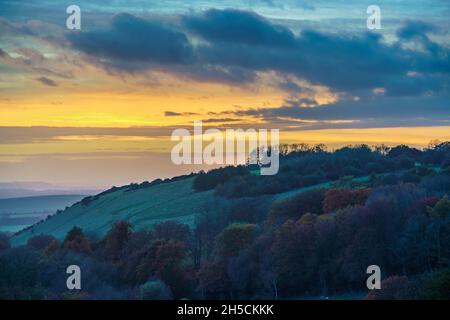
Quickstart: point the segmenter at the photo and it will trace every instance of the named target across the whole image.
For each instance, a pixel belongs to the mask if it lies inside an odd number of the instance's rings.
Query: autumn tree
[[[51,243],[50,242],[46,248],[44,248],[42,252],[44,256],[50,256],[54,253],[59,249],[61,248],[61,245],[59,241],[55,239]]]
[[[227,271],[227,264],[223,261],[215,261],[213,262],[207,262],[203,263],[197,274],[199,281],[199,289],[201,293],[203,298],[208,299],[222,299],[231,298],[231,294],[230,290],[231,286]]]
[[[84,234],[81,228],[75,226],[68,232],[63,242],[63,248],[67,250],[74,251],[80,253],[90,254],[92,251],[91,246],[89,241]]]
[[[154,262],[155,276],[160,279],[169,286],[173,293],[175,298],[182,298],[190,295],[192,287],[192,280],[188,272],[189,266],[186,260],[187,256],[186,246],[183,242],[175,240],[169,240],[167,241],[160,241],[157,247],[156,254]]]
[[[372,191],[372,190],[368,188],[358,188],[353,190],[351,189],[332,189],[327,191],[324,198],[323,205],[323,210],[325,213],[332,212],[338,209],[344,208],[348,206],[357,205],[363,205]]]
[[[315,189],[304,192],[298,194],[284,200],[280,201],[274,203],[269,210],[269,222],[273,223],[278,220],[282,220],[284,221],[289,218],[294,219],[298,219],[306,213],[320,214],[323,212],[322,205],[324,199],[325,193],[325,189]]]
[[[31,238],[27,241],[27,246],[39,251],[44,249],[52,242],[57,239],[55,237],[48,235],[42,235],[35,236]]]
[[[112,261],[117,261],[120,257],[121,251],[129,239],[131,234],[132,230],[131,224],[125,221],[119,221],[115,222],[104,238],[103,242],[104,244],[104,255],[105,259]]]
[[[299,289],[306,290],[314,285],[318,279],[316,263],[314,256],[315,252],[315,242],[316,238],[315,223],[315,219],[313,215],[308,215],[308,217],[298,221],[290,220],[286,221],[279,229],[276,233],[276,237],[272,249],[275,255],[276,261],[278,268],[277,273],[279,291],[284,291],[285,294],[297,294]]]
[[[237,223],[233,223],[225,228],[216,238],[217,243],[217,247],[220,254],[225,257],[236,255],[239,251],[249,246],[256,235],[257,225],[253,224]]]
[[[188,242],[191,236],[191,232],[188,225],[182,224],[175,221],[164,221],[153,226],[153,233],[155,238],[169,240],[169,239],[178,240],[184,242]]]

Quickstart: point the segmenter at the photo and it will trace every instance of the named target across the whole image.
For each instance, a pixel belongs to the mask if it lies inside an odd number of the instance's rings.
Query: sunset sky
[[[422,148],[431,140],[450,141],[450,21],[450,2],[446,0],[327,1],[323,0],[248,0],[98,1],[0,0],[0,181],[42,181],[70,186],[105,187],[171,176],[198,170],[198,166],[174,166],[170,161],[171,133],[176,128],[191,128],[194,120],[202,120],[205,127],[228,128],[278,128],[283,142],[326,143],[330,149],[349,144],[408,144]],[[66,25],[66,8],[73,3],[81,7],[81,30],[67,30]],[[381,8],[381,30],[368,30],[366,9],[373,3]]]

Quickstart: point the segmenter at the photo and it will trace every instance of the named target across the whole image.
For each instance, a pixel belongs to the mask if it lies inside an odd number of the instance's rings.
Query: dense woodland
[[[384,146],[369,147],[365,145],[345,147],[329,153],[322,145],[310,147],[305,144],[281,146],[280,171],[276,176],[259,176],[254,166],[226,167],[196,174],[193,186],[196,191],[215,190],[211,202],[198,210],[195,228],[172,221],[162,222],[145,231],[134,231],[135,227],[124,221],[117,221],[103,239],[90,238],[75,226],[62,241],[48,235],[36,235],[25,246],[11,247],[6,236],[0,236],[0,298],[17,299],[280,299],[335,297],[343,296],[370,299],[450,299],[450,162],[450,143],[435,143],[423,150],[402,146],[391,148]],[[66,266],[77,263],[82,269],[82,291],[68,291],[66,287]],[[382,273],[382,289],[368,292],[366,285],[366,267],[373,264],[379,265]],[[320,185],[282,198],[275,198],[275,194],[314,185]],[[148,187],[153,183],[145,183],[132,188]]]

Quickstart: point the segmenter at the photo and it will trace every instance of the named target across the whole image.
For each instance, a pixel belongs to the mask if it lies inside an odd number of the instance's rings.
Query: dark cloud
[[[441,76],[431,75],[427,76],[420,75],[410,76],[399,78],[393,78],[386,84],[387,90],[386,94],[393,96],[407,96],[430,95],[442,91],[448,79],[446,79]]]
[[[183,20],[186,27],[203,38],[212,42],[237,43],[254,46],[283,47],[295,46],[295,36],[290,30],[283,26],[272,24],[262,17],[253,12],[230,9],[221,10],[211,9],[199,16],[186,16]]]
[[[437,28],[433,25],[426,23],[422,21],[407,21],[396,33],[399,38],[406,39],[411,39],[417,37],[421,37],[426,34],[429,33],[437,31]]]
[[[233,114],[237,116],[252,116],[265,119],[270,120],[282,117],[295,119],[308,120],[328,121],[343,120],[362,120],[383,119],[410,120],[414,119],[418,120],[422,119],[439,120],[449,121],[450,117],[450,97],[441,97],[431,96],[418,99],[415,97],[395,97],[365,98],[357,101],[349,100],[343,100],[336,103],[314,107],[301,107],[300,103],[296,105],[291,101],[288,105],[271,108],[259,108],[234,111]]]
[[[289,77],[286,77],[277,83],[278,87],[284,91],[291,94],[298,94],[302,93],[309,94],[314,94],[314,91],[310,88],[303,86],[302,86],[297,83],[293,79],[289,79]]]
[[[173,116],[180,116],[183,114],[181,113],[169,111],[165,111],[164,114],[166,117]]]
[[[192,47],[184,33],[177,31],[158,21],[146,20],[127,14],[119,14],[113,18],[110,30],[80,32],[82,33],[71,33],[68,38],[73,47],[87,54],[106,59],[108,63],[117,68],[126,68],[129,66],[140,68],[132,63],[182,64],[185,63],[192,57]]]
[[[170,111],[165,111],[164,114],[166,117],[179,116],[189,116],[198,115],[198,113],[188,112],[180,112],[182,113]]]
[[[431,40],[430,41],[429,34],[438,34],[443,32],[436,26],[426,23],[422,21],[412,21],[408,20],[402,27],[398,29],[396,33],[398,38],[405,42],[413,42],[417,46],[430,54],[434,57],[438,57],[441,59],[435,59],[431,64],[434,65],[436,70],[443,69],[447,72],[450,71],[448,62],[450,58],[448,49],[442,47]],[[425,63],[429,64],[431,63],[427,61]]]
[[[207,119],[203,119],[202,122],[207,123],[214,123],[231,122],[236,122],[240,121],[240,119],[232,118],[211,118]]]
[[[54,87],[58,86],[58,83],[51,79],[46,77],[40,77],[35,79],[42,84],[46,85],[47,86]]]
[[[194,80],[204,82],[208,82],[223,83],[233,85],[243,85],[253,83],[257,78],[257,74],[256,70],[252,70],[241,66],[225,66],[212,64],[205,60],[202,62],[198,58],[199,63],[181,68],[172,68],[172,71],[182,74]]]
[[[437,31],[434,27],[419,21],[408,21],[397,33],[398,41],[387,43],[379,33],[369,32],[351,35],[347,34],[328,34],[306,29],[296,35],[286,27],[275,24],[253,12],[230,9],[224,10],[211,9],[200,14],[182,16],[181,26],[172,20],[143,19],[127,14],[118,15],[113,19],[109,30],[70,33],[69,40],[73,47],[89,55],[94,62],[119,71],[136,73],[153,69],[171,73],[199,81],[219,82],[240,85],[255,82],[259,72],[272,71],[289,80],[272,83],[290,94],[303,92],[309,89],[298,86],[292,79],[303,79],[314,85],[324,85],[337,92],[362,91],[370,92],[376,88],[382,88],[387,95],[429,95],[448,90],[450,67],[449,49],[431,41],[427,35]],[[187,29],[202,41],[193,41],[183,30]],[[402,44],[412,41],[416,44],[417,50]]]
[[[449,72],[448,50],[441,49],[446,52],[442,55],[427,54],[420,52],[403,49],[397,44],[390,45],[385,43],[381,37],[371,33],[350,37],[346,36],[322,34],[314,31],[307,30],[302,32],[296,41],[296,47],[287,49],[274,47],[261,49],[257,47],[238,44],[224,44],[219,42],[212,45],[204,46],[198,49],[200,60],[227,68],[231,66],[258,71],[277,71],[281,73],[293,75],[301,79],[305,79],[314,84],[324,85],[338,91],[344,91],[385,87],[387,91],[396,91],[395,84],[399,84],[403,81],[412,82],[408,77],[408,72],[413,71],[421,72],[426,76],[430,73]],[[425,88],[421,91],[433,90],[437,87],[433,84],[430,88]],[[431,82],[422,81],[423,85]],[[448,81],[448,75],[443,80]]]

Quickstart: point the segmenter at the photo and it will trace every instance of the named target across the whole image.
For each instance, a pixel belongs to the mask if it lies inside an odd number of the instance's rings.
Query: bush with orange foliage
[[[84,234],[81,228],[77,227],[73,227],[68,233],[64,240],[63,245],[64,249],[80,253],[91,254],[92,252],[91,246],[89,241]]]
[[[324,213],[327,213],[350,206],[355,205],[363,205],[372,191],[372,189],[368,188],[347,189],[340,188],[328,190],[325,194],[325,197],[323,203],[323,209]]]

